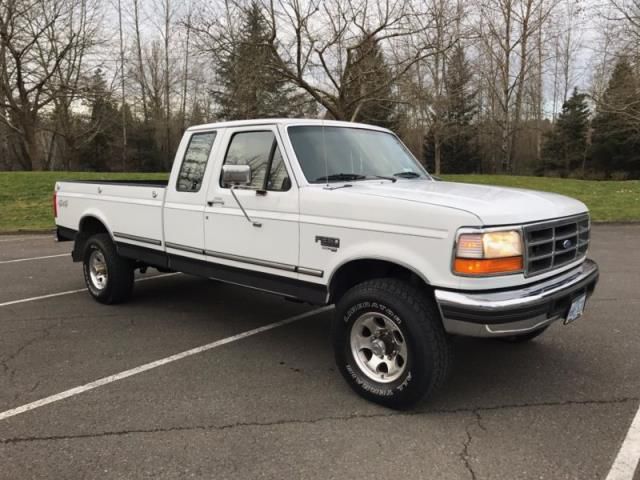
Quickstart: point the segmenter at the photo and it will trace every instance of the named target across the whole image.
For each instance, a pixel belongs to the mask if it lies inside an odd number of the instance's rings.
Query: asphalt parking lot
[[[329,341],[330,311],[312,312],[313,308],[249,290],[183,275],[144,275],[145,281],[137,283],[133,302],[113,307],[96,304],[83,289],[81,266],[70,261],[71,243],[55,243],[50,236],[0,236],[0,412],[15,412],[0,421],[0,478],[253,478],[570,479],[606,479],[626,437],[640,404],[640,225],[595,225],[590,256],[601,265],[601,281],[582,318],[570,326],[556,325],[535,342],[523,346],[463,338],[454,340],[455,368],[446,388],[435,398],[410,412],[398,413],[368,403],[352,393],[335,369]],[[15,409],[104,378],[205,345],[209,347],[130,375],[124,375],[21,413]],[[291,323],[272,325],[305,313],[310,313]],[[619,480],[640,480],[640,470],[632,474]],[[236,336],[251,330],[252,336]]]

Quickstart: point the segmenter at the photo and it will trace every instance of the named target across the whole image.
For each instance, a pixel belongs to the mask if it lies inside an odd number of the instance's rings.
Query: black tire
[[[346,381],[356,393],[373,402],[395,409],[406,409],[433,395],[444,382],[450,369],[451,357],[449,342],[433,300],[413,285],[397,279],[384,278],[365,282],[350,289],[337,303],[332,328],[332,335],[336,364]],[[377,321],[376,313],[382,314],[386,322],[391,321],[400,332],[403,339],[401,343],[406,342],[406,361],[405,368],[397,379],[390,381],[393,375],[384,383],[371,378],[372,372],[366,373],[366,367],[360,367],[353,351],[351,332],[356,322],[361,322],[367,315]]]
[[[131,297],[134,283],[134,267],[133,262],[118,255],[116,248],[108,234],[104,233],[94,235],[87,240],[83,256],[83,268],[85,283],[91,296],[97,301],[104,304],[116,304],[125,302]],[[91,276],[91,268],[90,264],[92,255],[101,255],[106,267],[106,279],[101,289]]]
[[[517,335],[513,335],[504,337],[499,337],[499,341],[500,340],[506,343],[525,343],[531,341],[536,338],[542,334],[547,330],[548,326],[546,326],[539,329],[526,333]]]

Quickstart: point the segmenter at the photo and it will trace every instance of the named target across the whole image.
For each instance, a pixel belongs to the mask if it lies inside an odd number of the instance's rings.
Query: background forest
[[[604,4],[578,0],[275,0],[234,1],[120,0],[0,0],[0,170],[168,171],[182,133],[190,124],[261,117],[327,118],[372,123],[394,129],[431,172],[520,174],[618,180],[640,178],[640,0],[608,0]]]

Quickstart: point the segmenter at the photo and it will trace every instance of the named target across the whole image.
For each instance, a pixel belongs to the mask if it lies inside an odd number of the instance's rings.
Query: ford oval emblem
[[[567,249],[571,247],[572,246],[572,242],[568,239],[567,239],[563,241],[562,246],[565,249]]]

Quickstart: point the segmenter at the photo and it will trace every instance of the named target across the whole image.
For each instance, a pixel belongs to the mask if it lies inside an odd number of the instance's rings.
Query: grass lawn
[[[168,175],[164,173],[103,173],[87,172],[83,173],[53,172],[0,172],[0,232],[50,230],[54,228],[52,213],[52,195],[55,181],[67,179],[166,179]],[[534,189],[564,194],[579,199],[589,206],[594,221],[606,222],[619,221],[640,221],[640,181],[588,181],[550,178],[482,175],[444,175],[444,180]]]

